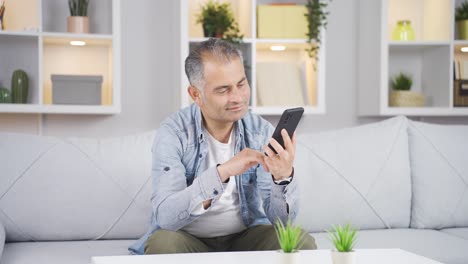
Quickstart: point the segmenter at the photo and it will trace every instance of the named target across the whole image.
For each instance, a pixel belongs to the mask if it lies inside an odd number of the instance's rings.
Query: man
[[[250,88],[245,74],[241,52],[228,43],[218,39],[210,39],[201,43],[198,48],[190,53],[185,62],[185,70],[190,83],[188,90],[194,104],[174,114],[164,121],[158,131],[153,144],[153,162],[152,166],[153,188],[152,204],[153,209],[151,230],[129,249],[136,253],[156,254],[223,251],[273,250],[280,249],[272,224],[279,220],[285,222],[296,217],[298,208],[298,183],[294,176],[293,164],[295,151],[295,135],[291,140],[286,131],[282,131],[285,148],[273,139],[269,139],[273,132],[272,125],[260,117],[249,113]],[[307,234],[304,241],[303,249],[316,249],[314,239]],[[278,155],[265,145],[271,143]]]

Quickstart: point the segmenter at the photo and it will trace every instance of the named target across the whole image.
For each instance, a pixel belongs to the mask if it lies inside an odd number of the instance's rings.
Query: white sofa
[[[400,248],[447,263],[468,263],[468,126],[433,125],[410,121],[404,117],[397,117],[377,123],[351,128],[312,134],[299,134],[296,156],[296,176],[301,183],[301,209],[297,222],[315,236],[319,248],[332,248],[323,230],[334,224],[350,223],[360,228],[357,248]],[[147,230],[150,214],[151,180],[150,176],[151,160],[150,150],[154,131],[137,135],[110,139],[60,138],[20,134],[0,133],[0,264],[48,263],[89,264],[91,256],[128,254],[127,247]]]

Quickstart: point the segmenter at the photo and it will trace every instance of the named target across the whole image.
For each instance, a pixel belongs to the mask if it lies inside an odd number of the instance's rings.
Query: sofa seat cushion
[[[32,263],[41,264],[64,264],[90,264],[92,256],[123,255],[128,255],[127,247],[135,241],[132,240],[101,240],[97,241],[78,241],[56,242],[28,242],[6,243],[3,255],[1,262],[3,264],[28,264]]]
[[[410,229],[387,229],[383,230],[362,230],[358,232],[357,244],[355,248],[398,248],[448,264],[464,264],[468,263],[468,241],[464,239],[439,231],[432,230]],[[317,245],[319,249],[330,249],[333,247],[326,233],[310,233],[316,240]]]
[[[451,235],[455,236],[468,240],[468,228],[449,228],[440,230],[441,231]]]

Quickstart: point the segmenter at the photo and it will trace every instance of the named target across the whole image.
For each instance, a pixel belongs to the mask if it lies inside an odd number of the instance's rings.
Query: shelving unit
[[[0,85],[9,88],[13,71],[17,69],[23,69],[29,76],[29,95],[27,104],[0,104],[0,113],[36,113],[59,114],[115,114],[121,112],[121,80],[120,67],[121,60],[120,43],[120,0],[109,0],[89,1],[88,14],[90,21],[90,34],[76,34],[66,32],[66,19],[69,14],[67,1],[59,0],[16,0],[6,2],[6,31],[0,31],[0,56],[2,60],[0,67]],[[52,103],[52,87],[51,74],[84,75],[102,75],[103,79],[100,105],[60,105]],[[86,46],[73,46],[69,44],[73,40],[85,41]]]
[[[454,107],[454,61],[465,55],[458,51],[463,46],[468,45],[468,41],[456,40],[456,33],[454,15],[456,6],[461,5],[461,0],[359,0],[358,41],[358,80],[359,116],[385,116],[398,115],[421,116],[449,116],[468,115],[468,107]],[[413,77],[413,85],[411,91],[422,93],[426,100],[425,105],[421,107],[404,107],[390,106],[389,100],[391,89],[390,81],[392,77],[401,72],[409,74]],[[401,41],[392,40],[392,34],[398,20],[410,20],[415,33],[415,40]]]
[[[251,89],[250,111],[263,115],[280,115],[284,109],[292,107],[303,106],[306,114],[325,114],[325,33],[322,34],[322,43],[318,62],[312,61],[305,51],[307,42],[305,38],[279,38],[257,38],[257,6],[262,5],[289,2],[287,3],[306,5],[306,0],[293,0],[289,1],[279,0],[224,0],[230,3],[244,39],[241,48],[246,68],[246,73]],[[181,40],[182,44],[181,57],[181,65],[184,65],[185,59],[196,44],[207,39],[203,37],[202,26],[196,23],[196,16],[200,11],[200,6],[208,0],[181,0]],[[191,102],[186,90],[189,85],[183,66],[181,70],[181,107],[188,106]],[[286,47],[286,51],[270,51],[272,45],[281,45]],[[272,82],[276,85],[285,89],[272,90],[268,89],[267,85]],[[289,79],[286,72],[290,72],[289,76],[297,76]],[[267,73],[273,80],[268,79]],[[316,69],[314,69],[314,63],[316,63]]]

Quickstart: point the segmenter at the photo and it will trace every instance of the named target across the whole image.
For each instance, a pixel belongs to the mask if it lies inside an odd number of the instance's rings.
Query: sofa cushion
[[[296,151],[295,165],[296,175],[300,182],[300,209],[297,221],[302,227],[310,232],[319,232],[329,228],[334,224],[349,222],[362,229],[408,227],[410,220],[411,190],[408,146],[406,129],[407,119],[403,117],[397,117],[377,123],[333,131],[314,134],[304,134],[298,137]]]
[[[420,255],[448,264],[466,264],[468,260],[468,241],[439,231],[431,230],[407,229],[388,229],[384,230],[362,230],[358,232],[357,242],[355,248],[398,248]],[[328,234],[324,233],[313,233],[311,234],[315,239],[319,249],[329,249],[333,248],[332,244],[328,238]]]
[[[131,136],[103,139],[63,138],[18,134],[0,134],[0,160],[5,164],[0,182],[0,221],[5,225],[7,241],[85,240],[92,239],[130,239],[137,238],[146,232],[149,225],[151,188],[150,174],[151,166],[151,148],[154,131]]]
[[[468,240],[468,228],[449,228],[440,230],[441,231],[451,235],[455,236]]]
[[[468,126],[452,125],[439,125],[410,121],[408,127],[411,166],[412,170],[413,194],[411,227],[418,228],[433,228],[438,229],[454,227],[468,227],[468,131]]]
[[[99,241],[78,241],[56,242],[25,242],[9,243],[5,245],[5,250],[1,262],[3,264],[29,264],[33,263],[42,264],[87,264],[91,263],[91,257],[95,256],[128,255],[127,246],[135,241],[130,240],[103,240]]]

